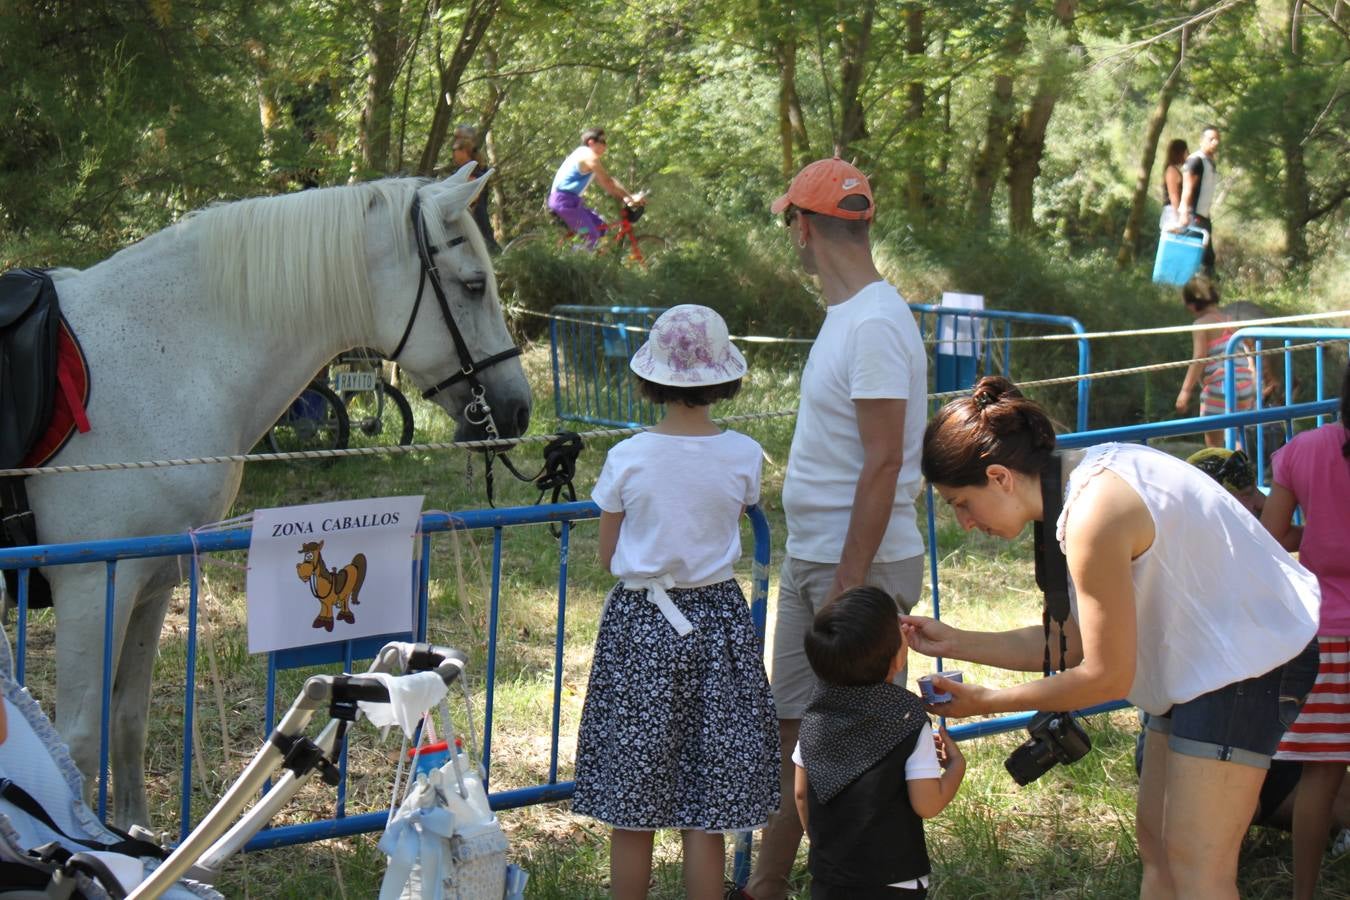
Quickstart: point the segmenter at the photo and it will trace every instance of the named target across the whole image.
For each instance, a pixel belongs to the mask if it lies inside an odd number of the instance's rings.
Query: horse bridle
[[[501,439],[484,388],[476,374],[494,365],[518,356],[523,352],[517,345],[481,360],[475,361],[454,318],[433,260],[437,250],[428,245],[425,222],[420,212],[420,197],[415,192],[411,204],[411,216],[420,269],[418,289],[410,316],[401,338],[389,359],[395,362],[406,344],[419,311],[425,287],[429,281],[461,364],[461,370],[423,392],[421,397],[428,399],[461,381],[468,381],[472,397],[463,412],[470,424],[483,427],[490,441]],[[550,488],[554,504],[565,491],[570,500],[575,500],[575,491],[571,483],[575,472],[576,458],[583,446],[580,437],[570,432],[560,432],[545,449],[545,463],[535,477],[526,476],[513,465],[503,448],[486,447],[485,484],[488,503],[493,506],[493,460],[499,458],[515,478],[533,484],[540,489],[539,503]],[[461,235],[448,242],[446,250],[465,242],[466,238]]]
[[[467,381],[470,387],[471,398],[464,410],[465,418],[473,425],[482,426],[490,439],[497,439],[499,435],[485,389],[478,377],[478,373],[494,365],[519,356],[522,350],[513,344],[509,349],[480,360],[475,360],[455,320],[433,259],[438,250],[428,245],[425,222],[421,214],[419,194],[414,193],[411,205],[411,219],[419,261],[419,283],[413,308],[401,338],[389,359],[395,362],[405,347],[418,314],[426,285],[429,280],[461,365],[461,370],[422,392],[422,398],[428,399],[461,381]],[[448,242],[446,250],[465,242],[462,235]]]

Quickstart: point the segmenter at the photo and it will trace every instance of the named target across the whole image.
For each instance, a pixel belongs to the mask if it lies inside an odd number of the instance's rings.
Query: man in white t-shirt
[[[783,749],[783,797],[792,797],[795,768],[788,754],[797,743],[800,720],[816,684],[802,642],[816,612],[841,591],[864,584],[882,588],[896,600],[897,612],[913,608],[921,592],[924,547],[916,522],[914,502],[920,483],[920,450],[926,419],[927,361],[914,316],[896,290],[881,277],[872,258],[869,232],[875,206],[868,181],[858,169],[836,157],[807,165],[771,208],[783,216],[806,273],[816,276],[828,310],[803,372],[799,409],[782,495],[788,532],[777,605],[771,678]],[[803,831],[793,804],[785,803],[764,829],[755,869],[746,892],[756,900],[779,900],[787,895],[787,880]]]
[[[1188,158],[1184,164],[1182,190],[1177,217],[1177,231],[1193,226],[1201,228],[1210,233],[1210,239],[1205,248],[1202,259],[1203,270],[1210,278],[1214,276],[1215,255],[1213,237],[1212,207],[1217,185],[1216,153],[1220,142],[1220,132],[1216,126],[1208,125],[1203,129],[1199,150]]]

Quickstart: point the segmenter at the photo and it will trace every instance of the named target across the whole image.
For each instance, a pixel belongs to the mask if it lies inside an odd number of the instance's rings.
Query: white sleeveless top
[[[1104,468],[1118,476],[1141,497],[1156,526],[1154,543],[1131,565],[1137,623],[1136,671],[1127,699],[1150,714],[1164,714],[1173,706],[1232,683],[1266,673],[1297,655],[1315,637],[1321,599],[1316,577],[1285,552],[1252,515],[1212,478],[1180,459],[1140,444],[1106,444],[1092,447],[1069,477],[1063,510],[1057,524],[1057,537],[1063,548],[1066,523],[1085,484]],[[1073,616],[1077,619],[1077,598],[1070,583]]]

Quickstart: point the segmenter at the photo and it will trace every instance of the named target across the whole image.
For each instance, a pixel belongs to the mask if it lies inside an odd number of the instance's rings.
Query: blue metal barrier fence
[[[1258,326],[1238,329],[1228,340],[1224,353],[1230,357],[1249,343],[1259,352],[1268,340],[1281,342],[1286,349],[1283,354],[1283,401],[1285,406],[1293,405],[1295,392],[1294,349],[1297,343],[1336,341],[1346,341],[1350,353],[1350,328],[1270,327]],[[1256,463],[1258,484],[1269,486],[1267,469],[1269,436],[1267,427],[1258,427],[1253,430],[1255,448],[1249,447],[1247,455]],[[1327,345],[1314,348],[1315,386],[1315,401],[1327,401],[1325,371]],[[1235,359],[1224,360],[1225,411],[1232,414],[1237,395]],[[1266,366],[1274,363],[1257,354],[1254,358],[1255,409],[1266,409],[1263,387],[1265,383]],[[1292,418],[1282,417],[1283,432],[1277,435],[1280,445],[1292,436]],[[1225,430],[1225,445],[1231,449],[1236,446],[1238,427],[1231,427]],[[1318,416],[1318,425],[1324,424],[1324,417]]]
[[[1036,324],[1069,329],[1072,333],[1081,335],[1086,332],[1078,319],[1068,316],[990,309],[969,309],[929,304],[909,303],[910,308],[917,314],[921,336],[925,338],[937,337],[952,345],[945,353],[941,342],[934,351],[932,384],[935,392],[964,389],[972,386],[982,375],[999,374],[1010,377],[1014,340],[1013,328],[1018,324]],[[1088,426],[1089,380],[1081,379],[1077,382],[1076,431],[1085,431]],[[1077,375],[1086,375],[1090,370],[1090,347],[1087,338],[1077,339]],[[944,340],[950,333],[952,340]]]
[[[635,391],[628,367],[629,360],[646,339],[645,331],[631,331],[629,326],[648,330],[665,307],[600,307],[580,305],[561,305],[551,308],[550,341],[555,408],[557,419],[620,427],[634,427],[656,422],[655,407]]]
[[[645,331],[666,308],[644,307],[561,305],[551,309],[550,334],[555,413],[558,419],[617,427],[647,426],[656,422],[656,407],[636,393],[627,363],[646,338]],[[998,310],[975,310],[910,302],[923,338],[936,337],[947,322],[955,333],[964,328],[948,349],[941,343],[930,354],[930,384],[933,392],[969,388],[981,374],[1010,373],[1014,342],[1013,326],[1034,324],[1067,329],[1076,334],[1084,334],[1084,327],[1073,317]],[[1077,384],[1076,429],[1086,430],[1088,422],[1089,381],[1083,380]],[[1077,374],[1084,375],[1090,370],[1090,343],[1084,338],[1077,340]]]
[[[570,534],[572,522],[598,518],[600,510],[591,501],[561,504],[422,515],[420,531],[420,558],[415,561],[418,607],[415,635],[392,634],[267,654],[268,702],[264,734],[273,726],[277,670],[338,662],[349,672],[355,660],[370,658],[388,640],[426,640],[432,535],[447,531],[492,530],[491,591],[489,610],[483,755],[483,766],[490,776],[502,569],[503,532],[506,527],[560,523],[557,615],[555,633],[550,749],[547,779],[539,785],[489,793],[493,809],[507,809],[571,797],[574,783],[557,779]],[[190,559],[186,681],[184,691],[184,728],[181,783],[180,834],[187,835],[191,824],[190,812],[199,584],[197,554],[248,549],[251,531],[246,527],[192,535],[170,535],[59,545],[0,549],[0,569],[18,569],[19,578],[16,678],[22,683],[26,672],[28,581],[32,567],[104,563],[109,573],[103,648],[104,669],[98,813],[106,821],[112,618],[115,573],[118,560],[179,555]],[[336,817],[325,821],[266,829],[248,843],[248,851],[384,829],[387,810],[348,816],[345,812],[345,760],[344,756]],[[762,641],[765,626],[770,544],[768,521],[757,505],[745,511],[753,530],[751,614]]]

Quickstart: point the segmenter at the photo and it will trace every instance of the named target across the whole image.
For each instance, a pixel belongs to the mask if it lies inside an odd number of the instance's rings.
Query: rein
[[[470,424],[482,427],[489,440],[500,440],[500,435],[478,373],[494,365],[519,356],[522,351],[517,345],[476,362],[456,322],[433,260],[438,250],[429,246],[419,195],[414,193],[411,205],[411,219],[420,268],[418,289],[410,316],[401,338],[389,359],[395,361],[404,349],[418,314],[426,286],[429,281],[461,365],[461,370],[421,393],[425,400],[462,381],[468,381],[471,397],[464,409],[464,416]],[[505,449],[485,449],[485,489],[489,505],[495,507],[493,463],[498,457],[512,475],[520,481],[534,484],[541,491],[536,504],[541,502],[548,491],[552,490],[552,502],[556,503],[565,490],[569,500],[575,500],[575,490],[572,484],[578,455],[583,447],[580,437],[573,432],[560,432],[544,449],[544,465],[534,477],[528,477],[521,473],[509,459]],[[465,242],[466,238],[461,235],[447,243],[447,250]],[[503,442],[502,448],[512,446]]]

